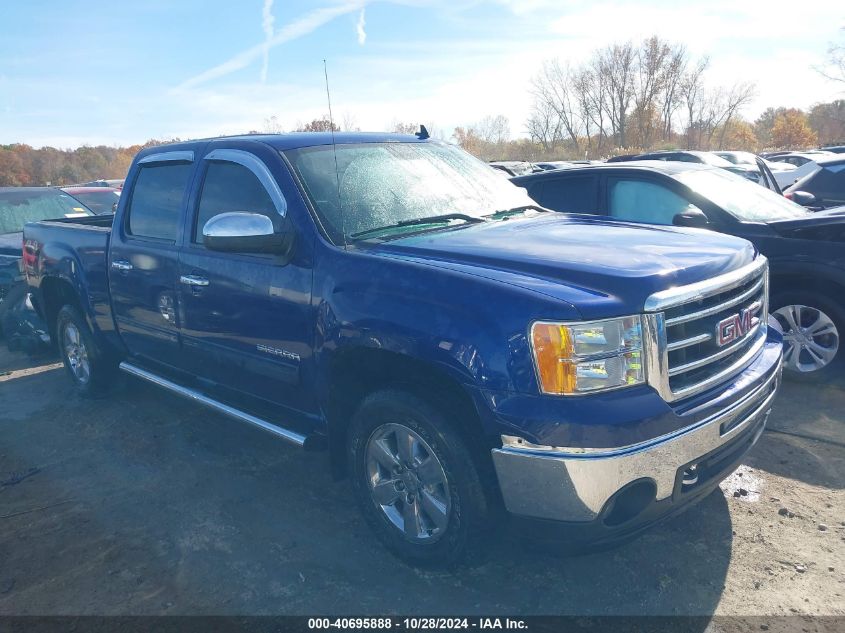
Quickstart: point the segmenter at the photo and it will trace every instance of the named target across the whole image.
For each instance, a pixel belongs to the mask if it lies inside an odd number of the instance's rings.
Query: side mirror
[[[283,230],[276,228],[270,218],[261,214],[245,212],[229,212],[216,215],[207,221],[203,228],[203,242],[208,249],[222,252],[282,254],[289,249],[291,239],[289,234]]]
[[[819,199],[813,194],[805,191],[795,191],[790,193],[787,197],[796,203],[802,206],[809,207],[818,206],[820,203]]]
[[[709,221],[707,217],[700,209],[690,208],[681,213],[677,214],[673,217],[673,225],[681,227],[706,228],[710,225]]]

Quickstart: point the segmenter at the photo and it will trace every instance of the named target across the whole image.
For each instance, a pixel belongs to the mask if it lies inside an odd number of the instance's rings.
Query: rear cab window
[[[126,226],[127,233],[134,237],[162,240],[175,243],[179,233],[183,204],[193,168],[191,152],[170,152],[159,155],[152,155],[142,160],[142,165],[136,178],[129,202]],[[147,158],[154,159],[144,163]],[[191,154],[190,160],[186,154]]]

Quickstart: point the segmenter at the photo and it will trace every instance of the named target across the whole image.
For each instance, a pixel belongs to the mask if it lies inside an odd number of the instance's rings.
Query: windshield
[[[806,209],[779,195],[744,178],[722,170],[691,170],[673,175],[674,177],[694,191],[718,205],[741,221],[762,222],[801,217],[809,213]]]
[[[0,192],[0,234],[16,233],[22,231],[24,224],[35,221],[92,215],[91,211],[86,208],[81,202],[58,190],[52,189],[21,189]]]
[[[104,188],[102,191],[94,192],[72,193],[73,197],[82,202],[95,213],[99,215],[102,214],[114,213],[120,196],[120,192]]]
[[[325,229],[336,243],[385,227],[382,237],[397,233],[425,230],[425,225],[418,220],[440,216],[464,215],[472,219],[490,215],[498,211],[526,206],[536,206],[523,189],[502,178],[489,166],[456,147],[439,143],[377,143],[345,144],[336,146],[337,173],[335,169],[335,152],[332,146],[309,147],[284,152],[299,177]],[[438,220],[439,225],[460,219]],[[409,222],[415,224],[395,225]]]

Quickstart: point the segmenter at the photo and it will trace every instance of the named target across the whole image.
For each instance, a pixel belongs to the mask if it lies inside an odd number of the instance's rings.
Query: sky
[[[757,83],[757,97],[743,114],[752,119],[768,106],[801,107],[845,96],[840,85],[826,80],[812,68],[822,63],[829,43],[840,40],[845,21],[845,6],[838,0],[739,2],[735,0],[286,0],[143,0],[139,2],[111,2],[88,0],[0,0],[0,143],[24,142],[33,146],[130,145],[151,139],[192,138],[266,130],[270,116],[284,130],[322,116],[328,111],[323,63],[326,59],[335,122],[367,130],[388,130],[393,122],[424,123],[448,139],[453,128],[503,113],[509,119],[512,137],[525,136],[524,123],[531,107],[530,81],[546,60],[557,58],[577,66],[596,49],[615,42],[640,41],[653,34],[686,46],[692,56],[709,55],[711,64],[706,80],[711,87],[749,80]]]

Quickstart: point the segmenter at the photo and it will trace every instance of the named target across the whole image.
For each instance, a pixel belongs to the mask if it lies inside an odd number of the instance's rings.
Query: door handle
[[[180,283],[191,286],[209,286],[209,280],[205,278],[194,275],[182,275],[180,278]]]
[[[133,269],[133,265],[129,262],[125,260],[116,260],[111,263],[111,268],[121,271],[128,271]]]

